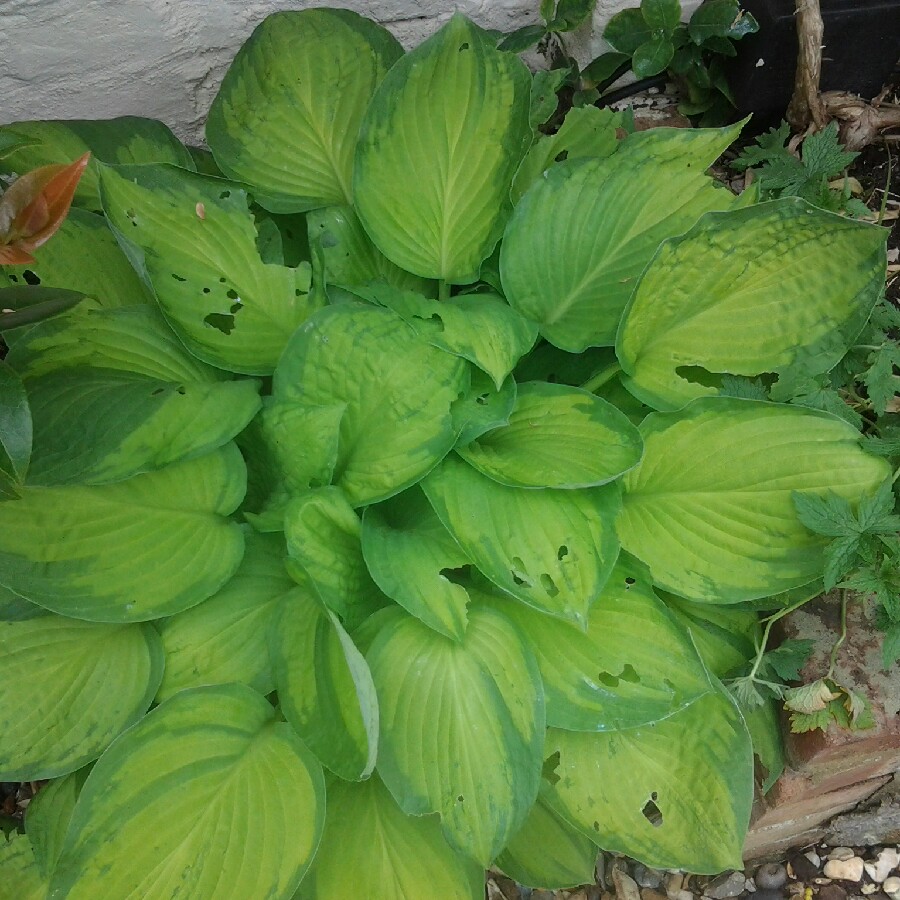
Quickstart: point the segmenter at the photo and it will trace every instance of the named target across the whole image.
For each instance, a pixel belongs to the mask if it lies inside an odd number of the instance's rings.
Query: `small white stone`
[[[869,895],[875,893],[878,889],[878,885],[873,883],[865,884],[861,887],[861,893],[864,895]]]
[[[745,881],[745,890],[750,893],[755,893],[757,889],[755,882],[752,878],[747,878]]]
[[[848,859],[829,859],[823,870],[825,877],[838,880],[858,882],[862,879],[864,871],[864,864],[862,858],[855,856]]]
[[[882,891],[890,897],[895,898],[900,897],[900,877],[894,876],[890,876],[882,883]]]
[[[837,860],[842,861],[851,859],[855,855],[853,850],[849,847],[834,847],[828,854],[827,857],[830,860]]]
[[[759,58],[755,65],[756,68],[762,67],[766,64],[763,58]]]
[[[888,847],[882,850],[877,856],[874,862],[867,863],[865,867],[867,873],[874,882],[881,884],[891,873],[895,869],[900,865],[900,852],[895,848]]]
[[[821,865],[821,857],[814,851],[810,851],[804,854],[804,855],[810,862],[813,866],[818,867]]]

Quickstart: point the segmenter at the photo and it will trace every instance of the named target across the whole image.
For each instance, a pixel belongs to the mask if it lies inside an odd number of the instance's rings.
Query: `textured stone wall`
[[[538,20],[539,0],[323,0],[71,0],[0,0],[0,123],[33,118],[102,118],[128,114],[152,116],[164,120],[183,138],[195,141],[202,137],[202,122],[233,54],[260,21],[271,11],[326,5],[347,7],[387,25],[407,47],[418,44],[458,10],[483,26],[508,31]],[[602,50],[601,32],[608,18],[621,8],[638,5],[638,0],[599,0],[593,21],[572,38],[572,49],[583,62]],[[686,0],[685,9],[694,9],[700,0]]]

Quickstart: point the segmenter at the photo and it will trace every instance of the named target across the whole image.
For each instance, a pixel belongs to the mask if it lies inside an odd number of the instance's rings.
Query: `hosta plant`
[[[460,15],[408,54],[376,24],[347,11],[320,9],[269,16],[238,53],[209,112],[208,153],[186,151],[159,122],[18,122],[0,131],[19,147],[4,160],[10,172],[93,153],[69,218],[29,265],[4,268],[9,283],[81,291],[87,299],[53,319],[7,331],[0,404],[4,498],[0,505],[0,779],[49,780],[28,809],[25,830],[0,847],[0,896],[70,898],[480,898],[489,864],[530,886],[560,887],[590,880],[598,846],[657,865],[711,873],[739,863],[753,792],[754,748],[770,771],[779,765],[771,708],[744,716],[718,679],[753,655],[760,609],[776,610],[820,591],[827,538],[806,530],[793,497],[837,495],[855,507],[890,477],[888,462],[863,452],[852,424],[810,407],[733,396],[744,381],[828,372],[841,359],[876,303],[886,267],[883,231],[789,199],[759,204],[718,187],[703,173],[739,130],[659,130],[620,138],[612,113],[576,108],[554,136],[536,135],[545,103],[521,61]]]

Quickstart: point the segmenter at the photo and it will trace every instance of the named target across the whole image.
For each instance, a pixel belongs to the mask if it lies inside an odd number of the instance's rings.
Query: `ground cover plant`
[[[821,592],[831,537],[808,530],[797,508],[825,499],[855,511],[893,506],[889,457],[867,453],[852,422],[797,402],[738,396],[826,376],[845,358],[880,297],[886,265],[883,230],[789,198],[764,202],[719,187],[704,171],[736,137],[741,127],[622,134],[613,112],[573,108],[556,135],[539,132],[556,107],[517,57],[460,15],[408,54],[379,25],[346,11],[320,9],[269,16],[239,52],[213,104],[206,131],[212,154],[186,150],[160,122],[23,122],[0,129],[4,168],[19,173],[92,154],[68,217],[28,264],[4,266],[3,306],[28,303],[26,288],[85,297],[53,318],[7,320],[0,400],[3,484],[0,521],[0,767],[2,780],[49,780],[28,809],[25,832],[0,845],[0,880],[21,898],[323,898],[480,897],[490,863],[527,885],[556,888],[590,881],[598,845],[655,865],[708,873],[738,865],[753,793],[754,752],[772,779],[780,763],[773,704],[741,708],[719,679],[747,664],[761,642],[758,610],[777,612]]]

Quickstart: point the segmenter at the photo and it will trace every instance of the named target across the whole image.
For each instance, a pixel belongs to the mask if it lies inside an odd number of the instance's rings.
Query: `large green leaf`
[[[468,627],[462,644],[442,636],[412,617],[403,615],[384,627],[366,654],[378,694],[382,722],[377,770],[402,809],[413,816],[439,811],[445,836],[455,849],[487,866],[523,823],[537,795],[544,737],[543,694],[535,661],[516,630],[502,615],[489,609],[470,610]]]
[[[300,897],[312,900],[332,900],[352,897],[361,900],[408,900],[423,894],[453,900],[482,900],[484,893],[484,871],[479,865],[452,850],[441,833],[438,816],[410,816],[403,813],[376,775],[360,785],[334,780],[328,784],[325,829],[313,868],[302,886]]]
[[[156,699],[162,701],[180,690],[207,684],[238,682],[248,684],[264,696],[275,689],[268,654],[268,634],[278,601],[289,592],[298,590],[295,583],[287,574],[283,561],[285,550],[282,535],[266,535],[247,532],[245,553],[237,572],[217,593],[197,606],[157,623],[166,655],[166,668]]]
[[[216,161],[226,175],[253,185],[256,201],[275,212],[293,212],[349,202],[353,159],[360,125],[373,91],[403,50],[387,29],[349,10],[324,8],[274,13],[259,24],[232,62],[211,108],[206,128],[207,139]]]
[[[85,367],[58,371],[27,380],[27,390],[34,424],[35,446],[27,483],[35,485],[94,484],[116,481],[211,451],[231,440],[246,426],[260,407],[259,383],[253,380],[209,382],[169,382],[124,372]]]
[[[646,448],[642,462],[624,477],[624,504],[616,527],[624,548],[646,562],[660,586],[696,601],[728,603],[771,596],[814,580],[823,573],[825,538],[809,533],[799,521],[791,497],[793,490],[818,494],[831,490],[852,502],[875,490],[891,472],[885,461],[865,454],[858,445],[859,434],[851,425],[831,415],[807,408],[750,400],[717,397],[698,399],[679,412],[650,414],[640,426]]]
[[[547,798],[557,811],[605,850],[627,854],[654,868],[680,867],[701,874],[742,867],[741,849],[748,824],[753,793],[753,767],[751,742],[738,710],[723,691],[710,692],[668,719],[637,728],[595,734],[549,729],[545,752],[556,764]]]
[[[627,145],[607,159],[580,159],[554,165],[527,191],[510,220],[501,246],[500,269],[505,294],[511,305],[524,316],[539,323],[543,337],[562,349],[577,353],[593,345],[613,345],[619,320],[640,274],[663,240],[686,231],[706,211],[731,208],[735,198],[729,191],[715,188],[712,180],[704,175],[702,163],[685,153],[682,140],[673,136],[653,147],[631,152]],[[714,131],[707,141],[715,140],[720,152],[736,137],[737,129]]]
[[[343,205],[323,208],[310,212],[307,217],[310,243],[314,256],[314,263],[325,283],[350,288],[374,282],[385,282],[398,288],[411,290],[430,296],[434,294],[434,283],[405,271],[387,259],[368,237],[352,207]]]
[[[108,219],[144,277],[148,279],[162,309],[176,333],[197,356],[216,367],[252,374],[271,374],[290,335],[316,306],[309,295],[310,269],[307,263],[294,268],[263,263],[257,250],[257,233],[245,190],[234,183],[169,166],[149,165],[137,167],[103,167],[101,175],[102,200]]]
[[[244,685],[225,685],[184,691],[169,699],[116,741],[94,767],[81,792],[51,884],[51,895],[74,900],[132,896],[155,900],[177,896],[241,900],[251,897],[291,898],[318,845],[324,817],[324,783],[318,763],[286,724],[277,722],[270,703]]]
[[[544,685],[548,725],[574,731],[609,731],[636,727],[666,718],[710,690],[707,673],[689,637],[651,589],[639,566],[620,560],[590,611],[585,632],[509,600],[495,598],[490,601],[518,626],[538,660]]]
[[[462,360],[426,344],[390,310],[350,303],[326,308],[311,318],[292,338],[275,372],[274,393],[277,400],[298,402],[310,406],[348,405],[340,424],[339,454],[333,478],[354,505],[362,505],[383,499],[416,482],[448,452],[455,440],[449,405],[467,389],[468,371]]]
[[[0,359],[0,480],[8,480],[21,483],[28,469],[32,451],[33,437],[33,418],[25,387],[15,371],[4,361]]]
[[[345,780],[360,780],[369,777],[375,765],[379,731],[378,704],[371,675],[365,660],[334,614],[310,593],[298,590],[282,600],[270,634],[270,648],[275,682],[281,708],[288,721],[323,765]]]
[[[450,457],[423,481],[423,488],[442,522],[483,574],[505,591],[541,611],[584,626],[591,603],[596,599],[614,564],[619,549],[612,525],[620,503],[617,485],[575,491],[531,490],[500,485],[457,458]]]
[[[435,346],[468,360],[491,377],[498,390],[519,359],[531,349],[537,337],[537,327],[521,318],[501,297],[494,294],[467,294],[440,301],[426,298],[414,292],[375,287],[364,292],[365,297],[391,309],[399,315],[424,339]]]
[[[154,307],[147,305],[118,309],[99,309],[93,301],[84,301],[74,310],[29,329],[10,349],[7,360],[25,379],[58,370],[87,365],[98,369],[130,372],[170,382],[217,382],[228,376],[220,370],[201,362],[186,351]]]
[[[554,889],[570,887],[593,882],[598,850],[594,843],[566,822],[539,796],[522,827],[513,837],[496,860],[496,865],[516,882],[537,888]]]
[[[115,237],[102,216],[80,209],[72,209],[53,238],[34,251],[34,262],[24,266],[7,266],[2,270],[11,284],[30,284],[75,290],[97,300],[103,308],[113,308],[148,302],[151,296],[117,243]]]
[[[58,859],[78,796],[92,766],[88,765],[65,776],[48,781],[31,801],[26,811],[26,830],[33,847],[38,866],[43,876],[49,879]]]
[[[0,833],[0,900],[47,900],[48,885],[37,864],[31,842],[25,834],[13,831],[8,835]]]
[[[319,598],[345,621],[356,623],[383,604],[383,598],[365,566],[361,545],[361,521],[341,490],[335,487],[326,487],[307,491],[292,498],[287,505],[284,518],[284,527],[288,553],[288,570],[301,584],[313,586]]]
[[[210,454],[112,484],[93,486],[28,487],[21,491],[21,498],[0,503],[0,583],[27,599],[67,616],[95,621],[126,622],[158,618],[194,606],[220,588],[235,571],[243,554],[244,538],[239,526],[225,518],[239,504],[245,489],[245,466],[237,448],[232,443]]]
[[[626,386],[645,402],[659,409],[676,409],[695,397],[717,394],[721,373],[752,376],[800,366],[810,377],[829,370],[843,356],[869,316],[883,289],[886,261],[884,232],[880,228],[816,209],[803,200],[789,198],[730,212],[707,215],[682,237],[665,242],[643,274],[625,314],[617,341],[617,354],[627,375]]]
[[[465,283],[476,279],[481,264],[498,240],[510,208],[509,191],[514,173],[531,141],[529,114],[531,77],[517,56],[497,50],[494,38],[457,13],[440,31],[401,59],[393,67],[376,92],[363,121],[353,181],[354,204],[366,230],[383,253],[400,267],[421,276]]]
[[[190,154],[166,125],[158,120],[129,116],[102,120],[59,120],[23,121],[0,127],[0,137],[10,137],[22,143],[20,148],[3,158],[0,170],[21,174],[39,166],[71,162],[90,150],[92,158],[76,189],[75,204],[95,210],[100,210],[99,185],[99,163],[125,164],[169,163],[189,169],[195,168]]]
[[[15,344],[18,337],[26,330],[23,326],[32,326],[70,310],[85,299],[85,295],[79,292],[60,288],[44,288],[38,285],[26,285],[10,286],[0,288],[0,332],[8,346]]]
[[[20,622],[0,622],[0,682],[7,687],[0,694],[0,777],[4,780],[36,780],[67,774],[96,759],[117,735],[140,718],[148,709],[162,677],[164,659],[158,635],[150,625],[108,625],[89,623],[49,614]]]
[[[612,405],[588,392],[577,388],[543,382],[519,384],[515,407],[507,425],[492,430],[457,450],[465,460],[484,474],[502,484],[526,488],[579,488],[597,486],[611,481],[638,463],[642,452],[641,437],[636,427]]]
[[[400,495],[366,510],[363,517],[361,540],[365,562],[373,578],[382,591],[431,628],[451,638],[462,641],[466,626],[469,596],[465,588],[451,580],[452,571],[470,564],[469,558],[445,528],[418,487],[413,487]]]

